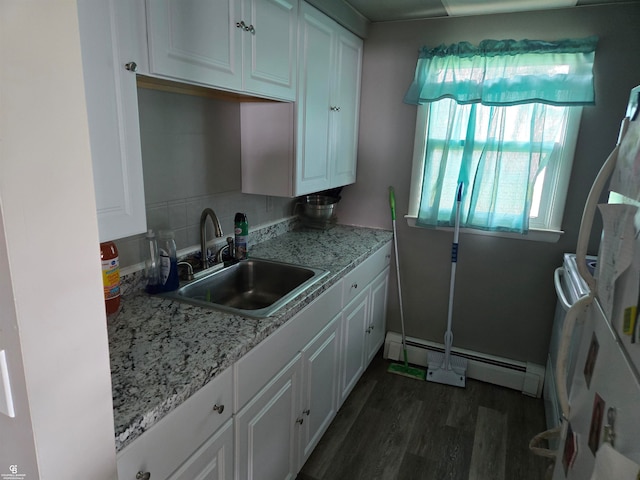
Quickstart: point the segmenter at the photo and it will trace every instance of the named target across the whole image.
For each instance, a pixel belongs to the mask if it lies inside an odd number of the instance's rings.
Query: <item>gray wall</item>
[[[364,54],[357,183],[343,189],[340,210],[342,223],[391,229],[387,192],[389,184],[395,187],[399,215],[407,213],[416,107],[402,104],[402,98],[413,76],[419,47],[464,41],[476,43],[484,39],[556,39],[594,35],[600,36],[595,64],[597,106],[584,108],[563,223],[564,234],[558,244],[461,234],[454,314],[454,344],[460,347],[544,365],[556,300],[552,279],[554,269],[561,264],[563,252],[574,251],[583,204],[595,175],[615,144],[621,119],[624,114],[630,88],[640,83],[640,3],[631,4],[567,9],[539,12],[372,24],[365,42]],[[446,324],[452,233],[412,228],[400,216],[398,232],[407,335],[441,342]],[[388,329],[400,332],[396,287],[393,281],[390,293]],[[599,236],[595,234],[590,246],[591,253],[596,253]]]
[[[291,199],[241,194],[240,103],[139,88],[138,94],[147,224],[152,230],[169,229],[174,231],[178,250],[199,246],[199,221],[202,210],[207,207],[213,208],[219,218],[225,236],[233,235],[233,220],[236,212],[247,213],[250,228],[292,215],[293,203]],[[141,254],[144,234],[116,241],[122,266],[133,265],[143,260]],[[209,225],[207,232],[210,238],[212,230]]]

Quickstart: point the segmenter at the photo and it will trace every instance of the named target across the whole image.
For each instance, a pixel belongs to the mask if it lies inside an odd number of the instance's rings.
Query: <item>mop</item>
[[[428,366],[426,379],[429,381],[461,387],[465,387],[466,379],[467,359],[450,354],[453,342],[452,323],[453,303],[455,284],[455,279],[458,249],[458,242],[460,218],[460,209],[462,197],[463,185],[461,182],[457,187],[455,221],[454,236],[452,245],[451,260],[451,272],[448,311],[447,329],[444,336],[445,349],[444,353],[431,351],[428,352]]]
[[[389,190],[389,199],[391,211],[393,230],[397,283],[400,312],[404,364],[391,363],[388,369],[388,372],[420,380],[425,380],[426,372],[422,369],[414,367],[408,365],[403,308],[398,255],[395,204],[395,200],[394,189],[390,185]]]

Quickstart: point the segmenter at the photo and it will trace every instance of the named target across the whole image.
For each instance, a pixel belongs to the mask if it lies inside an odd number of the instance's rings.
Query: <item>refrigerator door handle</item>
[[[567,374],[569,359],[569,351],[575,325],[578,318],[583,315],[586,309],[593,302],[593,294],[590,293],[577,300],[569,309],[565,318],[560,340],[556,368],[556,379],[557,393],[563,417],[568,420],[569,416],[569,403],[567,381]]]
[[[563,267],[558,267],[554,272],[554,284],[557,296],[560,303],[565,311],[567,311],[572,307],[568,300],[562,287],[562,278],[565,274],[565,271]]]

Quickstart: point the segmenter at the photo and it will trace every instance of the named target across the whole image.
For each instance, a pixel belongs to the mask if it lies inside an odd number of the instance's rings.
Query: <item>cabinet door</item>
[[[297,34],[298,4],[297,0],[246,0],[242,18],[250,30],[242,33],[243,43],[244,78],[243,91],[281,99],[295,101],[297,70]]]
[[[233,480],[233,421],[231,418],[227,423],[208,440],[175,472],[169,478],[169,480]]]
[[[302,13],[300,20],[299,48],[302,53],[299,68],[297,138],[296,185],[295,194],[300,195],[316,192],[329,188],[330,182],[329,158],[330,154],[329,134],[330,106],[335,52],[334,31],[335,25],[328,17],[303,2],[301,7]]]
[[[139,5],[133,2],[78,0],[78,10],[85,89],[100,241],[114,240],[146,231],[146,221],[136,83],[136,73],[125,68],[125,64],[132,62],[142,65],[146,63],[146,59],[139,58],[139,44],[137,19],[141,19]]]
[[[297,443],[301,414],[299,410],[300,380],[302,367],[301,354],[299,354],[264,387],[237,415],[236,424],[237,478],[245,480],[275,480],[294,479],[297,473]]]
[[[364,359],[365,349],[365,330],[367,327],[369,315],[369,294],[370,290],[367,288],[360,293],[343,311],[342,340],[342,354],[340,378],[340,405],[343,403],[361,376],[365,369]]]
[[[147,0],[147,24],[148,30],[151,73],[187,81],[237,90],[241,89],[242,81],[241,44],[244,31],[236,26],[241,17],[241,7],[240,0]]]
[[[384,342],[386,326],[387,296],[389,277],[389,268],[387,267],[383,272],[378,275],[371,285],[370,314],[368,328],[365,330],[366,334],[367,352],[366,363],[368,365],[378,350]]]
[[[302,408],[303,422],[300,427],[302,431],[299,467],[301,467],[308,458],[322,436],[337,413],[338,405],[340,338],[340,315],[338,315],[303,349],[304,378]]]
[[[356,179],[356,168],[358,137],[360,87],[361,82],[362,40],[341,27],[337,36],[337,54],[335,72],[336,78],[331,103],[331,134],[332,138],[331,187],[341,186],[354,183]]]

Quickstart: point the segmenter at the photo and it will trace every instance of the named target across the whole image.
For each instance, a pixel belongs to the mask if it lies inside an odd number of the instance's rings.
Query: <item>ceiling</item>
[[[535,0],[402,0],[344,0],[371,22],[395,21],[439,17],[477,15],[551,9],[596,4],[619,3],[627,2],[630,0],[576,0]]]

